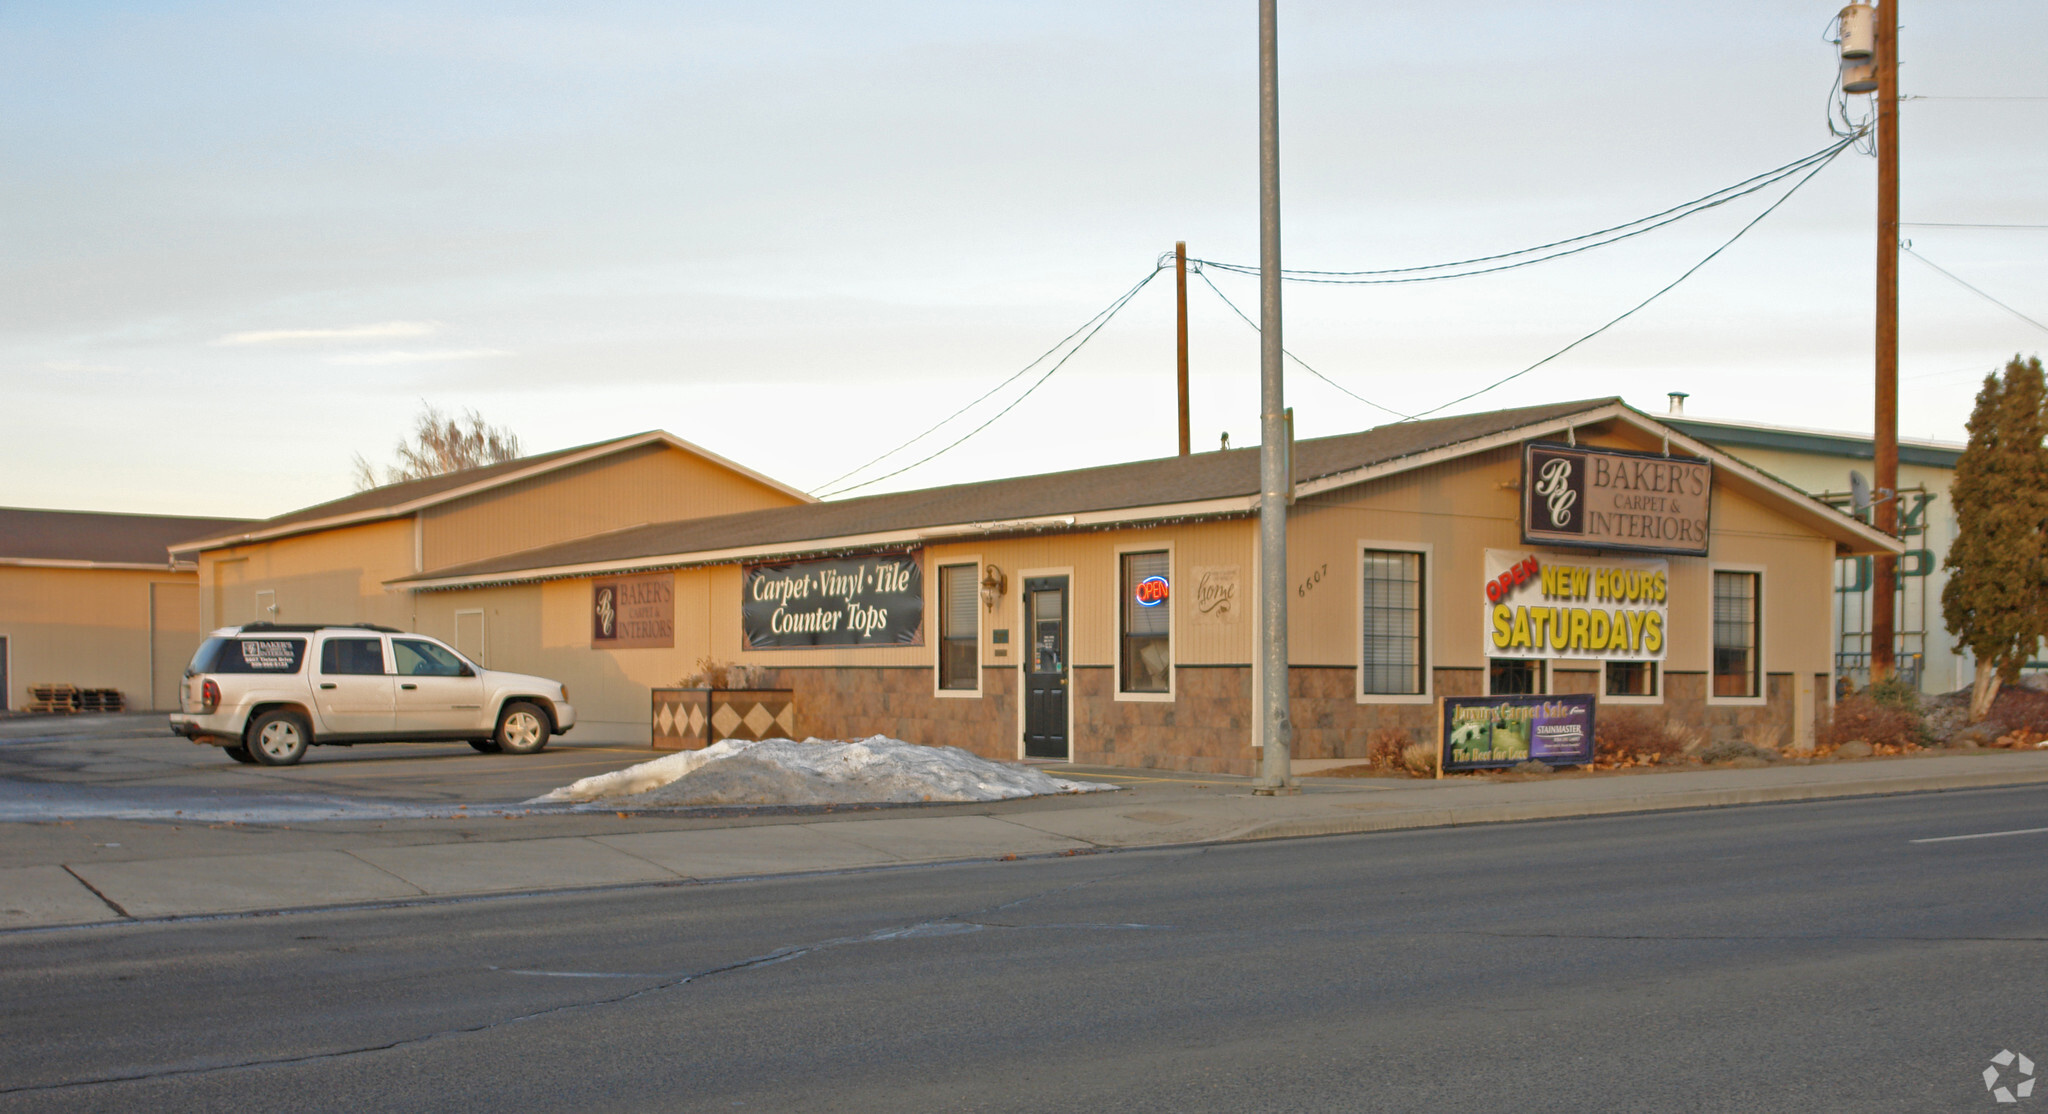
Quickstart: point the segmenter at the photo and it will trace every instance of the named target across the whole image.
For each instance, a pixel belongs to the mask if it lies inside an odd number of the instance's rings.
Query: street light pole
[[[1286,423],[1283,394],[1277,44],[1276,0],[1259,0],[1261,365],[1260,542],[1260,628],[1258,670],[1263,751],[1253,791],[1259,795],[1289,794],[1299,790],[1291,774],[1291,720],[1289,712],[1286,535],[1287,496],[1293,477],[1286,474]]]

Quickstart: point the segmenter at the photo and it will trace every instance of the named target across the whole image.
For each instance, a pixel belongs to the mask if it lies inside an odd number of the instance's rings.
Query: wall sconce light
[[[990,564],[985,567],[984,575],[980,582],[981,598],[986,610],[993,612],[1007,589],[1007,577],[997,565]]]

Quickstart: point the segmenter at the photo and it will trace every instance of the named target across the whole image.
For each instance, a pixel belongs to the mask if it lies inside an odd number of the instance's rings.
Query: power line
[[[1909,95],[1901,95],[1900,100],[1984,101],[2048,101],[2048,96],[1955,96],[1933,95]]]
[[[1353,399],[1404,420],[1410,416],[1357,394],[1309,365],[1292,352],[1283,347],[1282,351],[1285,356],[1317,378]],[[1202,269],[1197,268],[1194,272],[1233,312],[1257,333],[1263,332],[1261,326],[1250,317],[1220,290],[1206,275]]]
[[[1937,272],[2018,318],[2048,333],[2048,326],[2018,310],[1934,263],[1914,250],[1909,244],[1901,244],[1901,250],[1917,259]]]
[[[2036,230],[2048,230],[2048,224],[2007,224],[1985,223],[1933,222],[1900,222],[1903,227],[1949,228],[1956,229]]]
[[[1860,130],[1812,154],[1660,212],[1597,231],[1518,250],[1445,263],[1374,270],[1341,271],[1286,269],[1282,277],[1289,281],[1332,284],[1363,285],[1426,282],[1488,274],[1562,258],[1638,236],[1762,190],[1811,167],[1828,162],[1863,134]],[[1257,266],[1197,259],[1202,265],[1240,274],[1258,275]],[[1491,267],[1471,269],[1474,264],[1516,260]],[[1447,274],[1420,274],[1431,271],[1454,271]],[[1535,258],[1518,258],[1548,252]]]
[[[1013,409],[1032,394],[1088,343],[1104,326],[1160,272],[1157,267],[1106,309],[1091,319],[1092,329],[1088,324],[1081,327],[1087,331],[1076,343],[1021,394],[985,421],[957,439],[927,456],[895,470],[862,482],[832,491],[821,493],[820,498],[832,497],[849,493],[904,473],[920,466],[951,450],[988,427]],[[921,433],[918,438],[913,438],[911,442],[906,442],[905,446],[927,435]],[[956,411],[955,416],[967,409],[963,406],[962,411]],[[897,450],[883,456],[891,455],[902,447]]]
[[[1155,276],[1159,270],[1155,267],[1154,271],[1035,359],[979,396],[915,436],[872,459],[818,486],[819,490],[828,489],[917,443],[987,399],[1049,358],[1091,326],[1117,309]]]
[[[1835,147],[1833,154],[1813,167],[1772,204],[1747,223],[1725,242],[1669,283],[1618,316],[1527,367],[1443,404],[1415,414],[1412,418],[1422,418],[1489,392],[1537,369],[1601,334],[1647,306],[1686,280],[1731,246],[1783,204],[1821,171],[1847,146],[1846,142]]]

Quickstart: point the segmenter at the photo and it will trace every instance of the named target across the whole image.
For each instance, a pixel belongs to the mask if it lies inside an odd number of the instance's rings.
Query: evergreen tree
[[[2000,376],[1987,375],[1968,423],[1969,441],[1959,459],[1950,491],[1959,531],[1943,563],[1950,576],[1942,594],[1943,614],[1960,652],[1967,649],[1977,660],[1970,707],[1971,723],[1984,720],[2001,684],[2013,681],[2048,631],[2048,445],[2044,445],[2044,402],[2048,402],[2048,386],[2040,359],[2013,358]]]

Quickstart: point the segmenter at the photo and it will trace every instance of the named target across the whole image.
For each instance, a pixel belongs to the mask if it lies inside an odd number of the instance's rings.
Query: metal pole
[[[1177,364],[1178,407],[1178,455],[1185,457],[1191,454],[1191,441],[1189,399],[1189,349],[1187,301],[1186,243],[1177,241],[1175,249],[1176,288],[1177,296]]]
[[[1259,665],[1263,743],[1260,773],[1253,786],[1259,796],[1298,792],[1291,774],[1291,719],[1289,714],[1286,531],[1287,498],[1292,477],[1285,474],[1285,421],[1283,397],[1277,42],[1276,0],[1259,0],[1261,360],[1260,636]]]
[[[1878,210],[1876,286],[1874,485],[1877,489],[1872,524],[1888,533],[1896,533],[1898,509],[1897,383],[1898,359],[1899,133],[1897,65],[1898,0],[1884,0],[1878,6],[1876,49],[1878,68],[1877,111]],[[1890,554],[1878,554],[1873,561],[1870,679],[1873,683],[1894,676],[1896,561]]]

